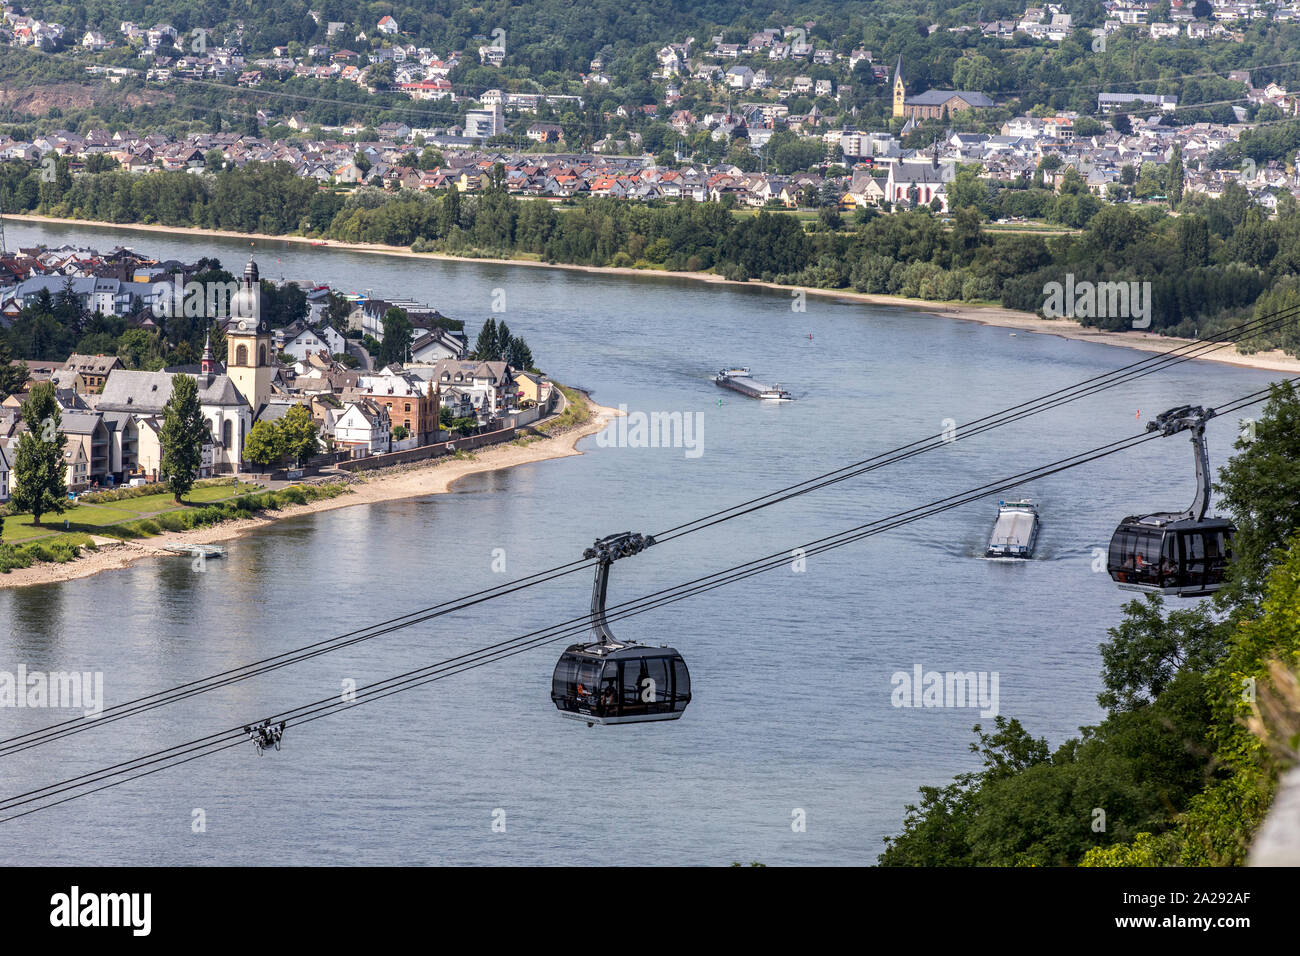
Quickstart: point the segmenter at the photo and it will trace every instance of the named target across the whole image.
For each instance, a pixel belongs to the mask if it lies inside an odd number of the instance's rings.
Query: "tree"
[[[172,393],[164,408],[164,419],[160,435],[162,450],[160,473],[178,505],[182,502],[182,496],[192,488],[202,463],[202,449],[204,441],[209,435],[208,425],[202,414],[196,380],[188,375],[178,374],[173,377]]]
[[[474,359],[481,361],[488,361],[495,358],[497,345],[497,326],[495,318],[489,318],[480,329],[472,355]]]
[[[56,401],[54,384],[44,381],[34,386],[28,399],[22,404],[21,413],[28,430],[20,436],[12,470],[11,506],[15,511],[32,513],[34,526],[40,526],[42,514],[61,513],[65,510],[67,497],[66,468],[64,457],[65,436],[60,430],[61,410]]]
[[[305,459],[309,458],[316,452],[319,432],[319,428],[305,405],[295,404],[285,414],[278,424],[281,446],[285,454],[293,458],[299,467]]]
[[[534,361],[532,354],[522,337],[514,336],[510,340],[505,359],[513,368],[526,370],[533,367]]]
[[[396,307],[387,310],[383,319],[384,336],[380,345],[379,360],[381,366],[406,361],[408,350],[413,340],[413,325],[406,311]]]
[[[1098,696],[1098,702],[1108,710],[1133,710],[1154,702],[1166,689],[1180,670],[1190,669],[1202,674],[1222,656],[1226,645],[1223,632],[1203,605],[1187,609],[1177,609],[1163,616],[1163,599],[1158,595],[1148,595],[1145,600],[1134,599],[1124,607],[1125,617],[1119,626],[1108,630],[1111,640],[1100,645],[1105,691]]]
[[[1181,202],[1184,188],[1184,172],[1180,146],[1174,145],[1170,159],[1165,169],[1166,193],[1170,207],[1176,209]]]
[[[138,328],[132,328],[123,332],[117,341],[117,355],[123,359],[128,368],[135,369],[143,368],[147,357],[155,351],[155,341],[152,335],[144,329]]]
[[[14,363],[8,344],[0,338],[0,400],[20,391],[27,379],[28,371],[27,366],[21,362]]]
[[[331,290],[327,296],[326,318],[329,325],[342,335],[346,335],[348,331],[348,318],[353,309],[352,303],[344,296]]]
[[[408,429],[402,425],[398,425],[393,428],[391,433],[393,440],[399,442],[405,440],[409,435]]]
[[[439,210],[438,223],[440,235],[445,237],[450,234],[451,230],[459,225],[461,213],[460,191],[454,184],[444,193]]]
[[[1271,396],[1259,420],[1241,434],[1234,446],[1239,451],[1220,472],[1220,482],[1214,485],[1222,506],[1229,512],[1237,528],[1232,541],[1233,558],[1223,587],[1217,597],[1221,604],[1257,606],[1266,579],[1294,530],[1300,526],[1300,474],[1296,464],[1300,459],[1300,396],[1289,381],[1271,386]]]
[[[271,422],[263,420],[255,423],[246,438],[244,452],[245,459],[267,468],[280,460],[284,454],[280,430]]]

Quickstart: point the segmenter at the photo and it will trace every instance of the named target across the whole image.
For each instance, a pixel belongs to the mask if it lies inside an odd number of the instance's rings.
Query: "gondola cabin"
[[[680,719],[691,698],[690,675],[682,656],[673,648],[620,643],[597,644],[575,644],[566,649],[555,668],[552,685],[552,700],[563,716],[603,725]]]
[[[623,532],[597,540],[584,554],[584,559],[596,558],[591,607],[591,642],[568,646],[553,671],[551,700],[563,716],[586,721],[590,726],[680,719],[691,698],[690,676],[682,656],[672,647],[655,647],[616,639],[607,626],[606,603],[609,569],[614,561],[637,553],[655,543],[653,536]]]
[[[1158,416],[1146,428],[1167,435],[1190,430],[1195,462],[1197,490],[1192,506],[1181,512],[1165,512],[1124,518],[1115,530],[1108,549],[1107,572],[1121,589],[1187,597],[1207,595],[1221,588],[1231,556],[1231,539],[1236,527],[1226,519],[1206,516],[1210,497],[1210,468],[1204,433],[1206,422],[1215,416],[1215,410],[1182,405]]]
[[[1190,597],[1211,594],[1222,585],[1231,553],[1232,522],[1221,518],[1193,519],[1178,515],[1152,515],[1144,517],[1127,517],[1117,528],[1110,542],[1108,557],[1108,572],[1121,589]]]

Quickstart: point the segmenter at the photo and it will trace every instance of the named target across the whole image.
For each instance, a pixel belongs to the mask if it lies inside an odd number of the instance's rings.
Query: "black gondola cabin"
[[[569,645],[559,660],[553,673],[551,698],[562,716],[586,721],[590,726],[680,719],[691,698],[690,674],[680,653],[668,646],[654,647],[616,639],[608,629],[605,608],[609,567],[615,559],[635,554],[655,543],[652,536],[626,532],[601,539],[583,554],[585,558],[598,558],[591,602],[592,642]]]
[[[1164,413],[1148,424],[1147,430],[1169,435],[1190,429],[1196,461],[1197,496],[1188,510],[1126,517],[1115,530],[1108,549],[1107,571],[1121,589],[1188,597],[1210,594],[1221,588],[1231,555],[1231,539],[1236,527],[1227,519],[1205,516],[1209,502],[1209,465],[1204,434],[1205,422],[1216,415],[1214,410],[1183,405]]]
[[[684,660],[674,648],[633,644],[577,644],[567,648],[557,665],[553,677],[552,698],[562,715],[593,723],[610,724],[679,719],[691,699],[690,676]]]

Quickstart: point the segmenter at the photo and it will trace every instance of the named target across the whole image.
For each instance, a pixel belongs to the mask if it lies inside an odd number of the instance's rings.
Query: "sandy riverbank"
[[[456,481],[470,475],[541,461],[584,454],[575,448],[580,439],[599,432],[618,411],[588,402],[591,415],[588,421],[550,437],[521,446],[510,442],[474,450],[472,459],[447,457],[389,473],[376,475],[351,485],[348,493],[332,498],[180,533],[170,533],[151,538],[120,542],[115,539],[97,539],[100,548],[66,564],[41,562],[0,576],[0,588],[32,586],[76,579],[127,566],[136,561],[168,554],[161,549],[163,543],[207,544],[235,539],[286,518],[347,507],[400,499],[447,493]],[[170,560],[185,561],[189,558],[167,555]]]
[[[670,278],[717,284],[768,288],[787,292],[801,291],[809,296],[882,306],[911,308],[932,315],[1021,331],[1055,335],[1065,339],[1163,353],[1195,341],[1137,331],[1123,332],[1097,330],[1068,319],[1044,319],[1034,314],[993,305],[949,302],[806,287],[790,286],[752,280],[740,283],[714,274],[541,262],[535,260],[467,257],[440,253],[416,253],[407,248],[377,244],[314,240],[302,237],[210,230],[195,228],[65,219],[27,214],[8,214],[7,219],[59,225],[134,230],[187,236],[229,238],[255,242],[281,242],[395,257],[495,264],[617,275]],[[1197,357],[1206,360],[1269,371],[1300,373],[1300,360],[1277,350],[1248,354],[1237,353],[1230,343]]]

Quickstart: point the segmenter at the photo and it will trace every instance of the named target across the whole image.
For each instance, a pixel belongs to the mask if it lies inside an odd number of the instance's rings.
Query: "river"
[[[1055,745],[1098,717],[1099,647],[1128,597],[1091,566],[1119,517],[1187,504],[1194,490],[1191,450],[1181,436],[1074,469],[1022,489],[1039,500],[1045,520],[1037,558],[1019,565],[980,559],[998,502],[995,497],[838,550],[612,625],[619,636],[677,646],[691,666],[695,698],[680,722],[593,729],[559,717],[548,697],[554,645],[288,731],[283,751],[258,758],[251,744],[4,824],[6,864],[728,864],[872,864],[922,785],[941,785],[978,763],[969,750],[977,708],[894,708],[892,674],[922,669],[997,673],[1000,710]],[[554,379],[587,387],[601,404],[700,416],[699,449],[579,446],[587,454],[462,479],[451,495],[349,508],[289,520],[230,543],[228,556],[195,574],[186,558],[160,559],[56,586],[0,591],[1,669],[102,671],[109,705],[576,559],[594,538],[622,529],[654,532],[965,421],[1137,360],[1137,351],[814,297],[797,313],[787,291],[477,263],[424,261],[267,242],[256,251],[263,277],[311,278],[344,289],[427,301],[474,333],[504,291],[505,320]],[[1132,434],[1153,414],[1180,403],[1216,404],[1263,387],[1270,374],[1206,361],[1191,363],[649,550],[612,568],[610,603],[645,594]],[[45,747],[2,758],[9,795],[336,693],[345,679],[361,684],[585,613],[591,581],[575,575]],[[122,243],[159,258],[215,256],[236,273],[247,257],[247,242],[89,228],[8,223],[9,246],[71,242],[107,249]],[[791,404],[767,406],[715,388],[711,375],[726,363],[741,363],[799,397]],[[0,719],[5,737],[67,718],[69,711],[8,709]],[[1237,427],[1226,419],[1208,430],[1214,467],[1226,461]]]

